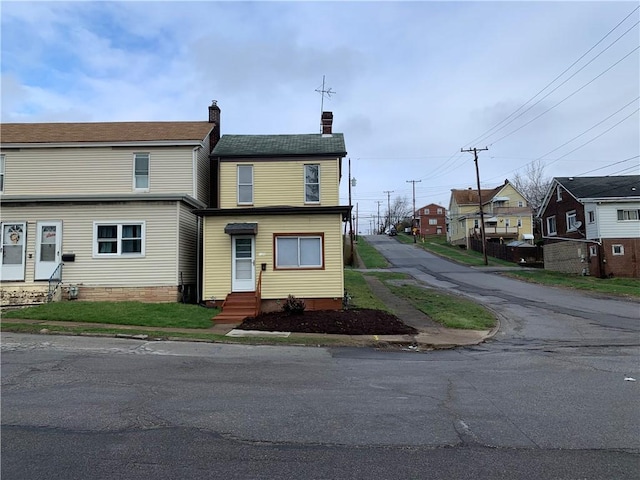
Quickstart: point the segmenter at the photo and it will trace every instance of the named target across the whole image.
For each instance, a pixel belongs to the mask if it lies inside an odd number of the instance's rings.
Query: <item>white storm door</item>
[[[2,261],[0,268],[0,279],[3,281],[23,281],[25,277],[25,261],[26,239],[26,223],[22,222],[16,222],[14,223],[2,223],[1,239]]]
[[[35,278],[35,280],[48,280],[61,262],[61,251],[62,225],[62,221],[51,221],[47,222],[37,222],[36,241]]]
[[[254,236],[232,236],[232,292],[246,292],[255,290],[255,247]]]

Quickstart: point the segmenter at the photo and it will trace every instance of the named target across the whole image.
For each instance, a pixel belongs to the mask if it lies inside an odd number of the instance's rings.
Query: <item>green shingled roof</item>
[[[212,155],[220,157],[264,157],[310,155],[318,155],[345,156],[346,152],[343,134],[339,133],[334,133],[330,135],[316,134],[268,135],[223,135],[213,150]]]

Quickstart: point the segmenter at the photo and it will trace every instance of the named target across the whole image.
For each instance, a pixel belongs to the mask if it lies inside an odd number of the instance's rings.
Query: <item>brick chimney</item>
[[[209,118],[208,122],[214,124],[213,130],[210,136],[210,140],[209,153],[210,153],[218,142],[220,138],[220,122],[221,110],[217,105],[217,101],[213,99],[211,106],[208,107],[209,113]]]
[[[332,128],[333,116],[332,112],[322,112],[321,120],[322,130],[322,134],[332,134]]]

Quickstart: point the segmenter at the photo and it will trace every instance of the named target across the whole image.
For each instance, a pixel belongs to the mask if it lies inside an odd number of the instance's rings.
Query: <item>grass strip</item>
[[[220,309],[211,309],[189,304],[173,303],[112,302],[76,302],[54,302],[5,312],[3,316],[7,318],[40,320],[114,324],[153,327],[196,328],[207,328],[211,326],[213,317],[219,313]]]
[[[367,308],[381,310],[392,313],[384,303],[374,296],[362,274],[352,270],[345,270],[344,275],[345,289],[348,295],[351,297],[349,305],[353,308]]]
[[[357,253],[367,269],[382,268],[386,268],[390,265],[381,253],[367,242],[363,237],[359,236],[357,244]]]
[[[484,330],[494,327],[496,323],[494,315],[483,307],[469,300],[456,296],[436,292],[432,290],[418,287],[413,285],[405,285],[399,286],[387,283],[387,287],[396,295],[407,300],[418,309],[435,321],[449,328]]]

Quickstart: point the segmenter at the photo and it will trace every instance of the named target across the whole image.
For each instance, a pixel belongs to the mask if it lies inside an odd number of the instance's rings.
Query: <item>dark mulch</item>
[[[353,335],[393,335],[414,334],[418,333],[416,329],[405,324],[396,316],[380,310],[368,309],[350,309],[348,310],[334,311],[330,310],[322,311],[306,311],[300,315],[292,315],[282,312],[264,313],[255,318],[249,318],[236,328],[245,330],[278,331],[309,333],[344,334]]]

